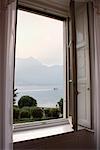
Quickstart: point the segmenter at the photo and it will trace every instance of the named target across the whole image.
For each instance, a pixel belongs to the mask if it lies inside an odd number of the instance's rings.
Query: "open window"
[[[57,126],[59,121],[62,124],[62,121],[68,120],[70,114],[72,117],[74,127],[77,126],[77,122],[82,126],[90,128],[91,124],[91,114],[93,111],[93,104],[91,107],[91,86],[90,82],[91,78],[91,73],[93,82],[93,74],[95,69],[92,68],[92,73],[90,71],[90,64],[89,57],[91,53],[90,46],[90,40],[88,26],[89,26],[88,22],[89,18],[87,11],[87,5],[84,1],[80,6],[76,4],[76,14],[74,9],[71,8],[71,12],[73,9],[73,13],[74,14],[70,15],[69,7],[70,9],[69,3],[74,1],[56,0],[49,0],[51,1],[43,0],[18,0],[18,9],[21,9],[23,11],[29,11],[29,13],[36,13],[40,15],[45,15],[52,18],[56,20],[57,19],[64,22],[63,30],[65,35],[63,39],[64,43],[64,55],[63,53],[64,59],[64,69],[65,73],[64,74],[65,90],[64,94],[66,98],[63,102],[64,102],[63,113],[64,118],[53,119]],[[2,36],[2,40],[1,45],[2,49],[1,62],[0,60],[1,66],[1,103],[2,101],[1,110],[1,130],[2,130],[1,134],[3,142],[7,146],[11,145],[12,137],[12,121],[13,91],[13,79],[14,61],[13,63],[14,58],[15,24],[15,8],[16,6],[14,1],[10,1],[6,3],[8,4],[2,3],[2,7],[1,12],[3,15],[1,15],[1,22],[2,30],[1,32]],[[92,23],[92,31],[93,29],[94,20],[90,25],[90,27]],[[58,91],[56,87],[54,87],[54,91]],[[16,96],[16,91],[15,89],[14,96]],[[46,121],[42,122],[44,126]],[[94,42],[94,38],[92,38],[92,42]],[[70,53],[65,53],[67,48],[67,51]],[[71,33],[72,36],[69,36],[69,33]],[[95,57],[92,57],[92,62]],[[24,124],[20,127],[24,127],[25,123]],[[28,124],[27,124],[26,128],[29,127]],[[51,120],[48,121],[52,124]],[[67,121],[63,123],[67,124]],[[68,25],[68,20],[70,21]],[[67,34],[67,39],[65,38]],[[72,72],[72,76],[70,76],[71,74]],[[94,48],[93,51],[94,55]],[[57,120],[61,119],[60,121]],[[75,28],[76,25],[76,30]],[[76,36],[75,34],[76,31]],[[15,124],[18,125],[20,124]]]
[[[74,130],[82,127],[91,128],[91,114],[90,83],[90,69],[89,46],[88,19],[87,7],[87,3],[77,3],[71,2],[71,6],[66,6],[71,8],[71,14],[66,15],[65,10],[60,12],[53,7],[51,12],[51,4],[49,8],[45,2],[44,4],[35,2],[27,4],[23,1],[19,1],[18,9],[17,22],[17,34],[16,47],[15,70],[15,79],[14,94],[16,101],[14,104],[14,130],[16,131],[24,129],[33,128],[38,128],[65,124],[63,125],[69,124],[72,130],[72,126]],[[55,2],[55,6],[57,5]]]
[[[90,50],[89,43],[89,35],[88,22],[89,24],[88,17],[88,13],[87,4],[83,4],[83,5],[79,3],[79,4],[76,5],[76,36],[77,40],[76,41],[77,59],[77,87],[78,93],[77,97],[78,113],[78,125],[88,127],[86,128],[91,128],[91,105],[90,88],[90,58],[89,54]]]
[[[57,125],[67,124],[71,124],[71,117],[69,121],[68,109],[67,92],[67,46],[66,48],[67,41],[67,18],[65,14],[61,16],[54,12],[51,14],[40,11],[35,10],[29,7],[23,7],[19,0],[19,4],[17,16],[17,23],[16,42],[15,65],[15,72],[14,93],[13,116],[14,130],[26,129],[31,126],[33,128],[37,128],[37,127]]]
[[[91,75],[92,67],[90,53],[91,53],[91,49],[90,42],[91,44],[90,38],[89,19],[89,10],[88,3],[75,2],[72,2],[71,5],[71,19],[69,23],[70,24],[71,22],[71,30],[69,27],[69,31],[71,34],[71,36],[69,36],[69,79],[69,98],[70,114],[72,114],[75,128],[80,129],[86,128],[91,129],[92,125],[91,127],[92,117],[93,117],[92,114],[91,110],[93,103],[91,95],[91,88],[92,90],[91,81]],[[93,75],[92,78],[93,80]]]
[[[66,113],[63,108],[66,103],[65,83],[64,79],[66,75],[64,73],[65,64],[63,63],[65,62],[63,54],[64,53],[63,38],[63,33],[64,21],[51,18],[25,11],[19,10],[18,9],[17,24],[16,50],[15,65],[15,75],[14,98],[14,123],[32,122],[46,120],[54,119],[65,118],[66,114]]]

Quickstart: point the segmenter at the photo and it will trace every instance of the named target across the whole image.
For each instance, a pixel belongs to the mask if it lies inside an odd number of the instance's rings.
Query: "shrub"
[[[51,116],[54,118],[59,118],[59,113],[60,113],[58,108],[51,108]]]
[[[13,108],[19,108],[18,105],[14,105]]]
[[[19,119],[19,109],[16,105],[16,108],[14,105],[13,110],[13,119]]]
[[[30,114],[31,112],[31,107],[26,106],[28,107],[24,107],[20,110],[25,110],[29,112]]]
[[[20,109],[20,118],[30,118],[30,109],[28,107],[24,107]]]
[[[45,116],[47,117],[51,117],[52,116],[51,109],[49,108],[47,108],[43,111],[45,111]]]
[[[59,102],[56,103],[58,103],[61,114],[63,114],[63,98],[61,98]]]
[[[31,113],[33,118],[37,119],[41,119],[43,116],[43,112],[41,108],[37,107],[33,107],[32,109],[31,107]]]
[[[27,106],[29,107],[36,106],[37,106],[37,101],[33,98],[29,96],[22,96],[18,102],[19,109],[20,108]]]
[[[49,118],[49,117],[54,118],[59,118],[59,114],[60,112],[58,108],[46,108],[45,111],[45,116]]]

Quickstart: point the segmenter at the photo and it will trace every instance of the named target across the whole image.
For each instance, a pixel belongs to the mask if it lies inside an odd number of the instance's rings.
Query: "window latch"
[[[72,41],[70,41],[68,45],[68,48],[70,48],[72,43]]]
[[[73,81],[74,80],[69,80],[69,83],[72,83]]]

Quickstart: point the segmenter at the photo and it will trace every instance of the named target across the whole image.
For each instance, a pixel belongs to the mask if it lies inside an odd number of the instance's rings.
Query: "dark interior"
[[[83,149],[88,150],[95,150],[96,148],[95,149],[94,138],[94,133],[91,132],[86,130],[80,130],[80,131],[69,133],[64,134],[60,135],[53,136],[51,137],[47,137],[39,139],[31,140],[22,142],[14,143],[13,148],[14,146],[14,150],[25,150],[23,149],[30,150],[85,150]]]

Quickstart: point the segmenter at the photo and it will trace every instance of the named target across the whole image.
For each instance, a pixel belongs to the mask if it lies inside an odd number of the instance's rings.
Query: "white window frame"
[[[62,118],[47,120],[32,122],[23,123],[13,124],[13,130],[14,132],[19,131],[25,130],[24,131],[31,129],[45,128],[59,125],[59,126],[62,125],[69,125],[69,123],[72,129],[72,122],[70,117],[68,116],[69,112],[68,113],[69,107],[66,105],[70,104],[68,102],[68,96],[67,91],[68,93],[67,89],[68,90],[67,88],[69,83],[69,80],[67,76],[67,72],[66,68],[68,68],[68,66],[67,62],[68,62],[66,57],[68,52],[67,47],[67,15],[66,18],[63,16],[61,18],[61,14],[57,14],[57,16],[52,14],[51,15],[46,12],[45,14],[44,12],[39,10],[39,13],[38,11],[33,9],[33,10],[28,9],[28,7],[26,8],[24,8],[20,6],[18,7],[19,11],[20,9],[25,11],[29,11],[34,13],[46,16],[56,18],[56,19],[58,18],[63,21],[63,30],[64,34],[62,35],[64,36],[63,39],[63,57],[64,73],[64,94],[63,109],[63,118]],[[66,111],[67,109],[67,113]]]

